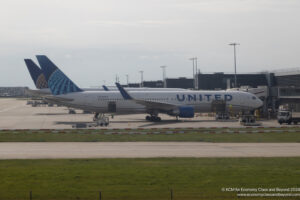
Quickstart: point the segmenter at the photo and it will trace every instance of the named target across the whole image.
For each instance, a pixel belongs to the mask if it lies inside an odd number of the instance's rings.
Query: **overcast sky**
[[[161,65],[167,65],[167,77],[192,77],[192,63],[188,58],[198,56],[198,66],[203,73],[212,72],[233,72],[233,47],[228,45],[231,41],[241,43],[237,48],[237,58],[238,72],[256,72],[269,70],[300,67],[300,0],[105,0],[0,0],[0,86],[25,86],[34,87],[24,62],[23,58],[33,58],[36,62],[35,55],[40,54],[45,54],[55,63],[76,83],[81,87],[87,87],[105,84],[110,85],[114,83],[116,74],[119,75],[121,83],[126,83],[126,74],[129,74],[130,82],[140,82],[139,70],[144,70],[144,80],[155,80],[162,79]]]

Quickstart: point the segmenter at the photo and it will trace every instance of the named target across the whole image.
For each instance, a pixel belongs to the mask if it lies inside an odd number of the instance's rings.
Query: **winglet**
[[[102,86],[105,91],[109,91],[109,88],[108,90],[107,86],[104,85]]]
[[[119,83],[115,83],[121,94],[125,100],[132,100],[133,99],[128,93]]]

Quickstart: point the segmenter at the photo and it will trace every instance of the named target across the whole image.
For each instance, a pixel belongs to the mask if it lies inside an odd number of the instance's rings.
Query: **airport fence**
[[[300,126],[283,126],[281,127],[241,127],[237,128],[221,127],[213,127],[191,128],[193,127],[187,128],[153,128],[147,129],[141,128],[109,129],[0,129],[0,133],[13,133],[18,134],[22,133],[31,134],[91,134],[112,135],[147,135],[164,134],[168,135],[169,134],[181,134],[188,133],[196,131],[197,132],[215,134],[238,133],[249,133],[247,134],[256,133],[274,133],[279,132],[277,133],[286,132],[300,132]]]
[[[285,198],[291,200],[295,200],[299,199],[300,195],[300,193],[273,193],[265,192],[267,193],[261,192],[253,192],[255,193],[249,192],[250,193],[245,192],[245,193],[241,192],[237,192],[229,195],[223,195],[225,196],[219,195],[203,195],[203,197],[197,197],[197,199],[202,200],[200,199],[221,200],[238,200],[242,199],[247,200],[254,199],[259,200],[268,198],[272,197],[278,199]],[[82,200],[101,200],[112,199],[110,198],[106,198],[102,195],[102,191],[98,191],[97,193],[97,197],[95,198],[81,198],[77,196],[71,199]],[[185,197],[177,196],[174,194],[173,189],[170,189],[165,197],[166,200],[177,200],[186,199]],[[34,198],[34,194],[31,190],[29,193],[29,200],[39,200],[42,198]],[[119,200],[124,198],[120,197]],[[113,199],[118,199],[114,197]],[[161,197],[158,199],[162,199]],[[194,199],[196,198],[191,198]]]
[[[198,196],[197,199],[202,200],[200,199],[206,200],[204,199],[223,200],[241,200],[239,199],[249,200],[254,198],[258,200],[262,198],[263,200],[267,197],[291,197],[288,199],[299,199],[300,195],[299,193],[288,193],[290,194],[284,193],[260,193],[262,192],[256,193],[243,193],[239,192],[225,195],[205,195],[205,191],[202,196]],[[111,199],[111,197],[105,198],[105,195],[103,195],[102,191],[97,191],[99,192],[95,192],[95,198],[82,198],[78,196],[74,195],[74,198],[71,199],[82,200],[107,200]],[[169,200],[177,200],[186,199],[186,197],[180,196],[181,195],[177,196],[173,189],[169,189],[171,190],[166,191],[165,195],[166,194],[164,199]],[[41,200],[41,196],[36,198],[35,199],[33,191],[29,191],[29,194],[28,199],[31,200]],[[114,196],[113,199],[117,199]],[[121,196],[119,199],[123,199]],[[196,199],[193,196],[192,199]],[[158,199],[162,199],[161,197]]]

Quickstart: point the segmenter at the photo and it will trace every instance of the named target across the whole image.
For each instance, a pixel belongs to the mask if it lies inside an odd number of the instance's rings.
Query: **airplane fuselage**
[[[195,112],[199,113],[204,112],[213,112],[212,108],[213,102],[223,102],[232,112],[249,111],[261,106],[262,102],[252,94],[244,92],[236,91],[175,91],[150,91],[152,92],[131,91],[130,94],[134,99],[147,101],[164,103],[177,105],[178,106],[189,106],[193,107]],[[81,92],[78,92],[55,96],[64,100],[61,103],[67,106],[99,113],[133,114],[134,113],[150,113],[149,109],[133,100],[125,100],[122,96],[119,91],[108,91],[104,92],[98,91],[85,91]]]

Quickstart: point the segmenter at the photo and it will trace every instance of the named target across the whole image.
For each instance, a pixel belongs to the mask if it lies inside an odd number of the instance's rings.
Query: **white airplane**
[[[159,121],[162,119],[157,115],[160,113],[164,113],[173,116],[183,118],[193,118],[195,113],[206,112],[211,112],[212,104],[215,101],[225,101],[226,107],[230,107],[233,112],[238,112],[251,111],[262,106],[263,102],[254,95],[246,92],[236,91],[126,91],[120,84],[116,83],[119,91],[85,91],[81,89],[74,83],[59,69],[45,56],[41,55],[36,57],[40,65],[48,82],[49,87],[53,95],[52,99],[68,106],[94,112],[95,114],[94,121],[109,123],[104,115],[107,113],[124,114],[145,113],[150,114],[145,119],[152,121]]]

